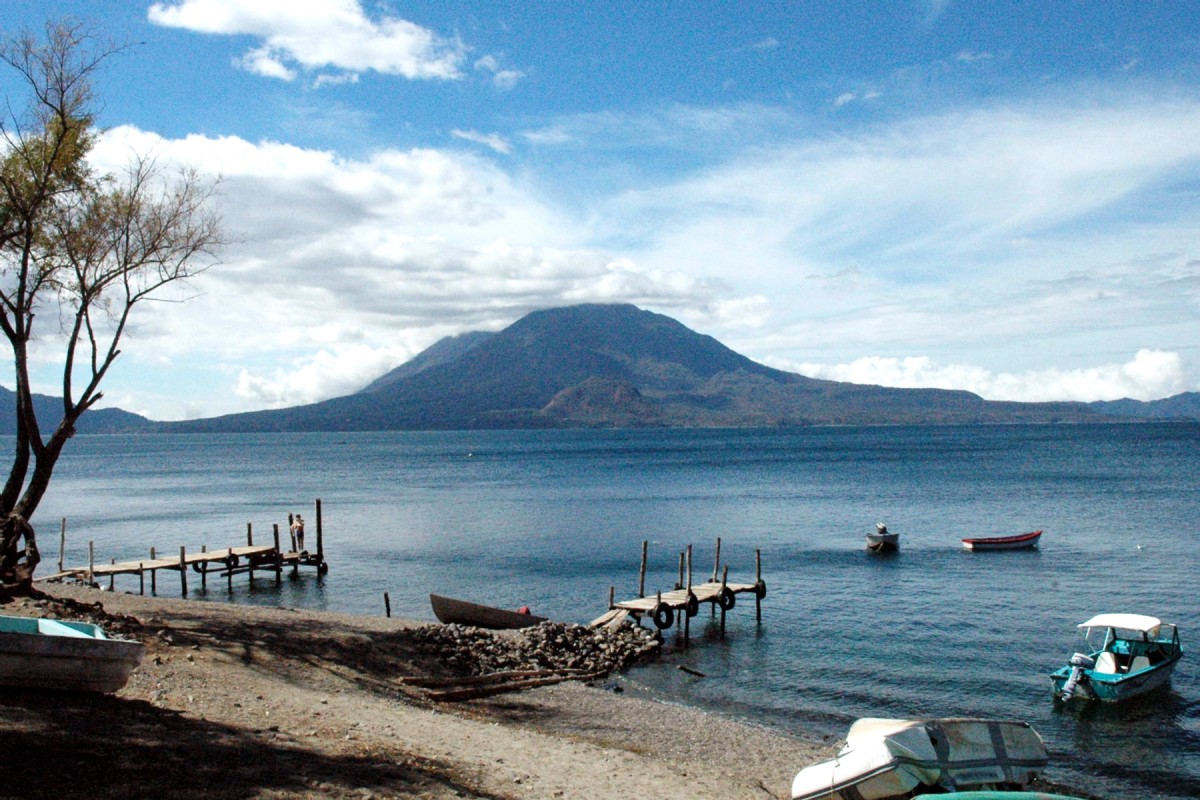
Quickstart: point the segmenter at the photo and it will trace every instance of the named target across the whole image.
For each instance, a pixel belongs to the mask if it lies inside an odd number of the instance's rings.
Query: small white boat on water
[[[109,638],[100,627],[89,623],[0,615],[0,686],[108,693],[124,688],[132,671],[144,658],[145,648],[140,642]]]
[[[866,535],[867,547],[871,552],[892,552],[898,549],[899,543],[899,534],[889,531],[884,523],[881,522],[876,524],[876,530]]]
[[[996,790],[1022,790],[1048,762],[1048,754],[1040,736],[1025,722],[963,718],[911,720],[863,718],[853,723],[847,736],[845,746],[834,759],[807,767],[797,774],[792,785],[792,800],[888,800],[912,797],[915,791]]]

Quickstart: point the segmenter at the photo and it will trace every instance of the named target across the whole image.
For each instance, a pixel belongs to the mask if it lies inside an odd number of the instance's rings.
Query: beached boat
[[[1075,652],[1066,665],[1051,674],[1055,696],[1065,702],[1075,697],[1106,702],[1115,702],[1148,692],[1167,683],[1182,653],[1177,627],[1153,617],[1135,614],[1099,614],[1078,626],[1082,630],[1086,652]]]
[[[962,544],[965,549],[975,551],[1007,550],[1020,549],[1036,549],[1042,534],[1041,530],[1017,535],[995,537],[973,538],[962,538]]]
[[[87,623],[0,615],[0,686],[37,688],[108,693],[118,691],[127,683],[130,673],[144,658],[145,648],[140,642],[109,638],[100,627]]]
[[[844,747],[834,759],[807,767],[799,772],[792,783],[792,800],[887,800],[912,797],[914,792],[988,789],[1017,790],[1024,788],[1049,761],[1043,739],[1025,722],[964,718],[909,720],[865,718],[852,724]]]
[[[546,621],[547,618],[534,615],[525,610],[515,611],[478,604],[434,594],[430,594],[431,607],[438,620],[446,624],[458,624],[490,629],[516,629],[530,627]]]
[[[877,523],[875,531],[870,532],[866,535],[867,549],[873,552],[892,552],[898,549],[899,543],[899,534],[888,531],[887,527],[882,523]]]
[[[1039,791],[1001,791],[984,790],[978,791],[955,792],[917,795],[913,800],[1083,800],[1083,798]]]

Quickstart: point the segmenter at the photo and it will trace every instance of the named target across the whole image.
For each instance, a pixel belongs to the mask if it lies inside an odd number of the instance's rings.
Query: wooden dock
[[[151,592],[157,592],[157,574],[160,570],[177,571],[180,577],[182,597],[188,597],[188,571],[199,574],[202,587],[206,589],[209,574],[225,578],[231,592],[233,575],[248,574],[252,582],[256,571],[273,572],[277,582],[281,580],[284,569],[291,568],[295,574],[301,566],[314,567],[320,576],[328,572],[328,563],[324,560],[322,510],[319,498],[316,502],[316,551],[300,550],[294,536],[290,532],[291,514],[288,519],[290,543],[281,542],[280,524],[273,524],[273,543],[268,545],[255,545],[252,524],[246,523],[246,546],[234,546],[212,550],[203,545],[199,552],[187,552],[185,545],[180,547],[178,555],[163,557],[152,546],[148,558],[118,562],[113,559],[107,564],[94,564],[94,544],[89,542],[89,565],[64,568],[60,556],[58,572],[37,580],[83,580],[93,584],[107,576],[110,589],[114,588],[117,575],[137,575],[139,579],[139,594],[145,594],[146,575],[150,576]],[[65,541],[65,521],[63,537]]]
[[[648,542],[642,542],[642,562],[639,583],[639,596],[633,599],[615,602],[615,589],[610,587],[609,610],[590,623],[590,627],[617,627],[631,617],[640,624],[642,618],[648,616],[659,631],[669,629],[678,621],[682,622],[685,643],[690,639],[690,620],[699,613],[700,605],[708,602],[712,615],[719,607],[721,614],[721,635],[725,635],[725,614],[734,608],[739,594],[752,593],[755,599],[756,620],[761,621],[761,603],[766,594],[766,585],[761,576],[761,552],[755,551],[755,583],[738,583],[728,581],[728,566],[721,567],[720,558],[721,540],[717,538],[716,561],[712,577],[703,583],[695,584],[692,578],[692,545],[688,546],[685,552],[680,554],[680,578],[672,590],[647,596],[645,592],[645,578]]]

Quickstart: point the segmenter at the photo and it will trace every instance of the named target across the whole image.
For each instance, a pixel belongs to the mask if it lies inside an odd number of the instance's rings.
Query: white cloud
[[[455,129],[450,132],[454,137],[484,145],[498,153],[509,155],[512,151],[512,144],[504,137],[499,134],[484,134],[474,131]]]
[[[802,363],[785,366],[777,361],[774,365],[816,378],[861,384],[908,388],[964,389],[988,399],[1027,402],[1063,400],[1093,401],[1129,398],[1141,400],[1157,399],[1184,391],[1183,361],[1178,353],[1142,349],[1129,362],[1068,370],[1052,368],[1021,373],[994,373],[976,366],[956,364],[941,364],[928,357],[864,357],[845,364]]]
[[[475,69],[492,74],[493,85],[497,88],[506,91],[513,89],[520,80],[527,76],[525,72],[519,70],[502,67],[498,58],[489,54],[478,59],[475,63]]]
[[[466,49],[460,41],[440,36],[405,19],[389,16],[370,19],[358,0],[253,0],[178,0],[151,4],[147,18],[154,24],[219,35],[247,35],[259,38],[264,43],[248,52],[239,62],[245,69],[269,77],[291,80],[297,68],[311,70],[329,67],[358,72],[368,70],[415,79],[459,79]]]

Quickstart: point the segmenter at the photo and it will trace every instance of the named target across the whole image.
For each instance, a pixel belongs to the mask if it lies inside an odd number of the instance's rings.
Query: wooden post
[[[615,607],[615,586],[610,586],[609,598],[608,605],[608,610],[613,610]]]
[[[687,597],[689,602],[692,594],[692,570],[691,566],[692,550],[692,545],[688,544],[686,550],[687,569],[686,578],[686,587]],[[685,603],[684,612],[684,639],[685,649],[690,646],[690,617],[687,611],[687,606]],[[681,579],[683,565],[681,561]]]
[[[64,568],[65,541],[67,521],[64,516],[61,521],[60,544],[60,549],[58,561],[58,571],[62,572]]]
[[[755,589],[756,609],[756,620],[760,623],[762,619],[761,612],[761,599],[760,594],[757,588],[760,584],[761,580],[761,550],[755,549],[756,570]]]
[[[152,595],[156,595],[156,585],[157,567],[151,570],[151,589]],[[150,547],[150,561],[156,561],[156,547]]]
[[[201,562],[202,589],[207,590],[207,562]],[[207,545],[201,545],[201,553],[204,554],[207,552]]]
[[[110,591],[115,591],[115,572],[110,573]],[[115,557],[110,559],[110,565],[115,566]]]
[[[677,582],[674,589],[678,590],[684,588],[684,570],[685,554],[681,551],[679,558],[679,573]]]
[[[282,555],[280,551],[280,533],[278,523],[273,523],[273,530],[274,552],[273,556],[276,579],[277,583],[281,583],[282,561]]]
[[[247,523],[247,546],[252,548],[253,544],[252,524],[249,520]]]
[[[233,572],[232,559],[232,547],[230,547],[230,560],[227,564],[226,573],[227,571],[227,590],[231,595],[233,590],[232,583]]]
[[[725,636],[726,609],[722,606],[721,609],[720,628],[722,640]],[[726,566],[723,572],[721,582],[721,591],[724,592],[727,585],[727,579],[728,567]]]
[[[138,572],[139,578],[139,594],[144,596],[144,584],[145,586],[144,577],[144,569],[143,562],[139,562]]]
[[[291,552],[298,552],[298,545],[294,525],[294,515],[289,512],[288,517],[288,526],[290,538]]]
[[[180,546],[180,552],[179,569],[181,577],[181,589],[182,597],[184,598],[188,597],[186,563],[186,550],[185,546]]]
[[[317,557],[319,565],[324,563],[323,552],[323,534],[322,505],[321,498],[315,499],[316,527]]]
[[[643,540],[642,546],[641,563],[639,577],[639,598],[644,597],[645,574],[647,566],[648,540]]]
[[[721,538],[717,537],[716,544],[716,551],[714,567],[711,581],[716,582],[720,571]]]
[[[94,541],[89,540],[88,548],[89,554],[89,558],[88,581],[89,585],[94,584]]]
[[[385,607],[385,611],[386,617],[391,618],[391,609],[389,593],[384,591],[383,596]]]

